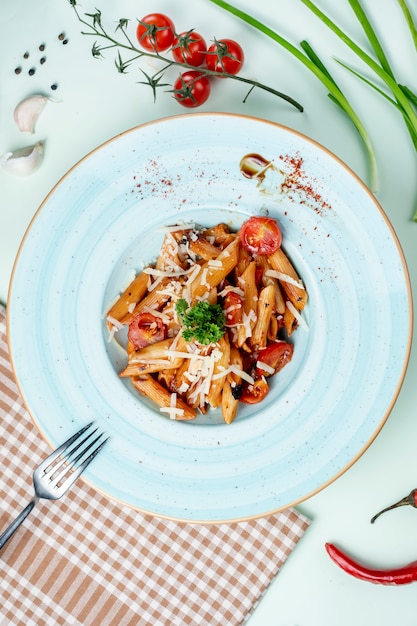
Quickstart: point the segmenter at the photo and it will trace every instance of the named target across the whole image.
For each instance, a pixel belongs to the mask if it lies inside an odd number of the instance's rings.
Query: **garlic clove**
[[[0,163],[3,169],[10,174],[17,176],[26,176],[35,172],[40,166],[43,160],[44,146],[42,141],[39,142],[31,146],[19,149],[13,152],[8,152],[3,155],[0,160]]]
[[[14,111],[14,120],[20,131],[33,134],[35,129],[36,122],[49,99],[48,97],[41,95],[34,95],[20,102],[16,107]]]

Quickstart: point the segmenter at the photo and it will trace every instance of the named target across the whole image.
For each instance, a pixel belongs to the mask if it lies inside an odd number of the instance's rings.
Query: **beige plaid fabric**
[[[71,492],[56,502],[40,501],[16,534],[0,552],[0,624],[30,626],[104,626],[108,625],[167,626],[218,626],[243,624],[309,525],[309,520],[293,509],[257,520],[230,524],[185,524],[145,515],[104,497],[80,480]],[[5,310],[0,306],[0,533],[33,496],[32,473],[37,464],[50,452],[22,404],[10,367],[6,337]]]

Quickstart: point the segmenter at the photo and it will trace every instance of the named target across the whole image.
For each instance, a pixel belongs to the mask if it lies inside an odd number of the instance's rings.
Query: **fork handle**
[[[16,518],[4,532],[0,536],[0,550],[5,544],[11,537],[33,509],[37,501],[37,498],[34,498]]]

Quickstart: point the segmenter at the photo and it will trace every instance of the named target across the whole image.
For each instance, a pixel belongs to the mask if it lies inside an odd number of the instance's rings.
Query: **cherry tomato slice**
[[[268,384],[264,377],[255,380],[254,384],[245,383],[243,386],[240,401],[247,404],[255,404],[260,402],[264,399],[267,394],[269,390]]]
[[[167,330],[165,325],[160,318],[149,313],[138,313],[133,319],[129,325],[128,334],[128,338],[136,350],[143,348],[148,345],[159,342],[166,338]]]
[[[245,249],[254,254],[261,255],[267,255],[272,254],[281,247],[282,237],[281,232],[275,220],[267,217],[257,217],[255,216],[248,219],[241,227],[239,231],[239,236],[241,244]]]
[[[293,354],[294,348],[293,344],[288,343],[284,341],[278,341],[270,344],[265,348],[259,350],[257,354],[257,362],[264,363],[275,370],[275,374],[291,361]],[[256,368],[256,374],[259,376],[266,376],[271,375],[270,373],[258,366]]]
[[[229,39],[224,39],[220,40],[216,40],[208,49],[206,59],[206,65],[209,70],[219,72],[219,73],[226,72],[229,74],[235,75],[239,72],[243,65],[244,59],[244,53],[242,48],[236,41]]]
[[[223,310],[225,314],[225,320],[227,326],[233,326],[240,323],[242,321],[243,311],[243,301],[242,297],[238,294],[234,292],[230,291],[225,295],[223,303]]]
[[[171,47],[175,37],[175,28],[174,24],[170,18],[164,14],[160,13],[153,13],[143,17],[139,22],[136,30],[136,34],[139,44],[146,50],[159,52],[164,51]]]
[[[194,31],[190,31],[179,34],[174,40],[172,46],[172,54],[175,61],[179,63],[186,63],[195,67],[202,65],[206,59],[207,47],[205,40],[200,34]]]
[[[191,108],[197,107],[203,104],[208,99],[211,90],[209,80],[198,71],[190,70],[180,75],[176,80],[174,84],[174,96],[178,103],[186,107]]]

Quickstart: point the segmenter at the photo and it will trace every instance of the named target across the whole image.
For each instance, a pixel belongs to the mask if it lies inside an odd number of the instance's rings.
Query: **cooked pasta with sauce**
[[[250,217],[235,234],[223,222],[210,228],[202,228],[192,224],[165,227],[162,246],[155,263],[144,268],[127,287],[107,312],[107,323],[111,337],[121,329],[127,327],[127,364],[118,376],[129,377],[135,389],[152,400],[159,408],[161,414],[176,420],[192,420],[200,413],[206,414],[210,409],[221,409],[224,421],[229,424],[235,419],[240,403],[254,404],[262,401],[269,391],[269,380],[291,361],[294,347],[290,340],[292,333],[301,324],[305,324],[301,314],[307,303],[307,290],[281,245],[282,236],[277,222],[270,217]]]

